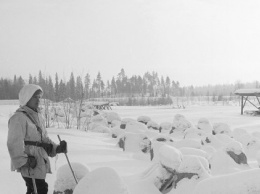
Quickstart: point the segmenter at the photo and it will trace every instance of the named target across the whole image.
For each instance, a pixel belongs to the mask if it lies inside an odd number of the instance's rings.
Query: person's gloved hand
[[[48,143],[42,143],[42,146],[48,155],[49,157],[51,155],[53,147],[53,145]]]
[[[63,140],[61,141],[59,146],[57,146],[56,151],[56,153],[67,153],[67,142]]]
[[[28,155],[27,163],[24,165],[33,169],[36,167],[37,163],[37,161],[35,157],[30,155]]]

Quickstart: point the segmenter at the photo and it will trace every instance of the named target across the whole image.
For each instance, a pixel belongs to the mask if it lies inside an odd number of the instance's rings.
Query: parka
[[[14,171],[21,172],[22,176],[30,178],[41,179],[45,179],[47,173],[51,173],[51,168],[50,163],[47,152],[43,148],[32,145],[25,145],[24,141],[30,141],[48,143],[52,144],[53,146],[52,152],[48,155],[52,157],[56,156],[56,149],[58,145],[53,142],[48,136],[44,123],[44,119],[40,111],[35,111],[26,106],[22,106],[12,115],[8,122],[8,132],[7,145],[11,160],[11,170]],[[37,161],[37,166],[33,169],[26,166],[28,154],[35,157]],[[25,112],[32,118],[41,129],[41,131],[36,129],[38,128],[25,113]]]

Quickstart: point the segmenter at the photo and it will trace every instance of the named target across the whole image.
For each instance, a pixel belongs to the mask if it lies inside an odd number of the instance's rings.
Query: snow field
[[[177,194],[207,194],[212,193],[221,194],[236,193],[247,194],[260,193],[259,182],[259,166],[260,154],[258,145],[259,141],[255,131],[260,125],[256,118],[248,117],[241,117],[238,122],[236,114],[232,117],[229,112],[220,119],[211,115],[212,109],[205,114],[201,109],[198,114],[193,108],[192,113],[185,109],[182,115],[176,112],[164,117],[159,116],[160,108],[150,116],[151,121],[158,123],[169,123],[180,128],[169,127],[161,132],[137,121],[134,117],[141,115],[149,115],[151,107],[144,110],[138,109],[127,112],[117,107],[119,119],[110,119],[110,126],[104,112],[90,122],[94,126],[88,132],[71,129],[48,129],[51,139],[57,139],[56,134],[60,134],[68,142],[69,150],[68,154],[72,162],[74,171],[81,172],[79,184],[75,185],[71,177],[60,182],[65,183],[58,185],[60,178],[72,173],[62,166],[52,175],[47,175],[47,181],[50,187],[50,194],[57,188],[62,189],[74,189],[74,193],[83,193],[103,194],[110,192],[116,194],[157,194],[162,193]],[[2,192],[11,194],[16,193],[14,188],[9,188],[7,180],[19,176],[9,171],[3,171],[5,176],[2,180],[5,185]],[[1,119],[1,136],[6,137],[8,114],[4,113]],[[2,165],[9,169],[9,158],[6,150],[2,149],[4,156]],[[65,157],[60,155],[56,165],[52,160],[52,167],[66,163]],[[24,183],[18,179],[18,187],[25,189]],[[119,141],[122,137],[125,149],[120,148]],[[99,126],[106,127],[107,130],[100,130]],[[224,124],[229,119],[231,120],[229,124]],[[212,133],[207,131],[209,125]],[[198,121],[207,121],[206,124]],[[113,121],[117,122],[112,126]],[[120,125],[125,124],[125,128]],[[114,181],[110,180],[112,176]],[[200,124],[200,128],[196,127]],[[151,155],[153,150],[153,157]]]

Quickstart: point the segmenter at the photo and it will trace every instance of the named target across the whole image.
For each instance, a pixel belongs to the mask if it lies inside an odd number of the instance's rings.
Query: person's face
[[[41,97],[42,99],[42,94],[41,90],[37,90],[33,95],[29,101],[27,102],[27,106],[31,108],[31,109],[35,109],[39,108],[40,102]]]

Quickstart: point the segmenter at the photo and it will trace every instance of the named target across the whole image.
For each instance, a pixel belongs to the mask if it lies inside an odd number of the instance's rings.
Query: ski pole
[[[34,194],[38,194],[36,185],[35,178],[32,178],[32,181],[34,190]]]
[[[78,181],[72,168],[67,155],[68,154],[64,153],[65,155],[70,168],[73,176],[77,184],[78,184]],[[57,135],[60,142],[61,142],[60,136],[58,135]]]

